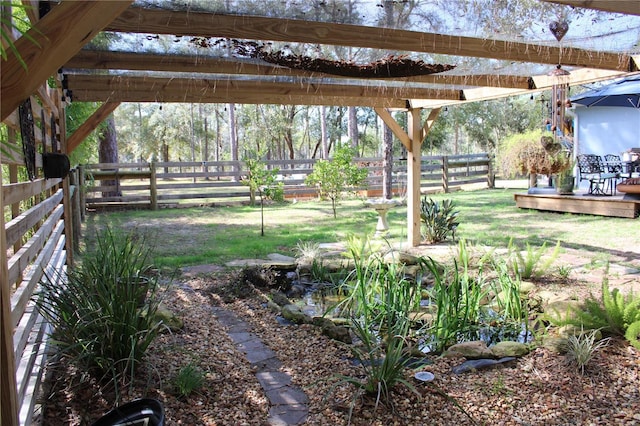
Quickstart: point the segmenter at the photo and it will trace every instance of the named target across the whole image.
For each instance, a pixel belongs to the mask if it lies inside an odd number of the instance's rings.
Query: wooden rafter
[[[63,1],[35,24],[28,32],[30,38],[23,36],[15,42],[15,46],[26,65],[26,70],[12,50],[8,50],[8,59],[2,63],[1,85],[2,101],[0,108],[0,121],[4,120],[23,100],[29,96],[54,73],[112,20],[131,4],[132,0],[117,0],[105,2],[81,1]]]
[[[315,98],[317,102],[324,98],[360,98],[368,104],[377,99],[380,105],[393,99],[400,100],[415,98],[433,98],[455,100],[461,100],[461,90],[405,87],[396,87],[384,85],[357,85],[329,83],[319,80],[288,82],[223,78],[154,78],[126,76],[70,75],[67,78],[69,88],[73,91],[74,99],[84,101],[119,101],[123,98],[146,96],[147,101],[170,102],[220,102],[215,99],[228,98],[249,98],[257,95],[261,98],[270,97],[304,97]]]
[[[65,68],[71,69],[114,70],[137,70],[194,73],[208,73],[271,76],[283,76],[322,77],[339,79],[344,77],[287,68],[265,63],[255,60],[232,59],[222,58],[211,58],[200,56],[194,56],[147,54],[124,52],[92,51],[82,50],[65,64]],[[531,77],[512,75],[492,75],[488,74],[468,75],[433,74],[429,75],[399,78],[394,80],[399,81],[428,83],[457,86],[473,86],[506,87],[522,89],[531,89],[533,84]]]
[[[487,39],[354,25],[241,15],[226,15],[190,11],[186,12],[132,7],[125,11],[106,28],[110,31],[138,33],[169,34],[183,36],[221,37],[268,41],[297,42],[370,48],[398,51],[410,51],[538,63],[557,64],[560,59],[565,66],[573,66],[617,70],[625,72],[637,70],[638,66],[631,57],[621,54],[565,47],[538,45],[512,41]]]
[[[79,126],[73,134],[68,137],[66,141],[67,145],[67,152],[70,153],[77,148],[77,147],[92,131],[96,129],[98,125],[104,121],[120,104],[119,102],[106,102],[98,108],[86,121]]]
[[[575,7],[587,8],[592,9],[610,12],[636,15],[640,15],[640,1],[636,0],[541,0],[546,2],[560,4]]]

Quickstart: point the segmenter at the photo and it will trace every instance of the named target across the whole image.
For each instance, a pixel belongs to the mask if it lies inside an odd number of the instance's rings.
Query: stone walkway
[[[308,398],[302,390],[291,384],[291,376],[279,370],[282,364],[273,351],[260,340],[258,336],[251,332],[251,326],[230,311],[220,307],[213,307],[213,312],[219,322],[228,328],[228,333],[238,349],[243,352],[256,371],[256,376],[270,402],[268,424],[275,426],[299,425],[306,420],[308,413]]]

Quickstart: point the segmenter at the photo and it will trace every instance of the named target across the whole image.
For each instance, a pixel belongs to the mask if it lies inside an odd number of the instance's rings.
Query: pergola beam
[[[399,102],[406,108],[406,99],[419,98],[434,98],[452,100],[461,100],[461,90],[381,85],[363,85],[330,83],[320,80],[296,81],[292,82],[223,78],[161,78],[129,76],[79,75],[67,75],[68,87],[72,91],[75,100],[84,101],[110,101],[114,102],[130,100],[144,96],[146,101],[169,102],[209,102],[214,103],[221,98],[280,97],[284,99],[309,97],[310,99],[335,98],[362,98],[364,104],[374,102],[379,105],[390,105],[395,98],[397,107]]]
[[[105,2],[97,1],[70,1],[66,0],[57,5],[41,19],[23,36],[18,39],[14,44],[22,60],[26,65],[26,69],[11,48],[7,50],[7,60],[2,63],[1,84],[2,101],[0,107],[0,121],[2,121],[52,75],[112,20],[131,4],[133,0],[117,0]]]
[[[70,153],[78,147],[92,131],[96,129],[98,125],[104,121],[120,104],[119,102],[106,102],[98,108],[89,118],[76,129],[74,133],[67,138],[67,153]]]
[[[143,53],[99,51],[82,50],[63,66],[70,69],[113,70],[134,70],[195,73],[210,73],[240,75],[322,77],[326,78],[343,79],[347,77],[288,68],[262,62],[258,60],[217,58],[199,56],[147,54]],[[499,87],[522,89],[533,89],[533,82],[531,77],[514,75],[495,75],[487,74],[467,75],[431,74],[429,75],[396,78],[392,81],[399,81],[458,86],[476,86]],[[366,79],[366,81],[384,82],[389,80],[379,79]]]
[[[638,66],[629,55],[574,48],[540,45],[504,40],[487,39],[356,25],[241,15],[227,15],[190,11],[178,11],[130,7],[107,26],[106,30],[120,32],[166,34],[181,36],[215,37],[269,41],[296,42],[369,48],[397,51],[409,51],[537,63],[556,64],[561,61],[562,65],[616,70],[626,72],[638,70]]]

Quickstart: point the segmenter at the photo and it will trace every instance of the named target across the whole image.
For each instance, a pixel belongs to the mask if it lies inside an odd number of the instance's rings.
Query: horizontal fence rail
[[[221,161],[213,162],[104,163],[80,166],[80,185],[83,189],[82,202],[87,208],[150,208],[224,204],[235,202],[248,202],[250,198],[249,187],[243,183],[248,173],[246,165],[243,161]],[[489,187],[493,187],[493,176],[490,159],[486,153],[481,154],[446,156],[433,156],[421,157],[421,193],[448,192],[469,184],[485,184]],[[305,184],[305,180],[312,172],[316,160],[268,160],[264,162],[269,169],[279,169],[277,178],[283,185],[285,198],[309,198],[317,195],[316,189]],[[368,169],[366,185],[355,190],[368,197],[378,197],[382,195],[383,176],[383,162],[381,158],[356,158],[355,162]],[[392,188],[394,196],[403,196],[406,191],[407,173],[405,160],[395,160],[392,171]]]

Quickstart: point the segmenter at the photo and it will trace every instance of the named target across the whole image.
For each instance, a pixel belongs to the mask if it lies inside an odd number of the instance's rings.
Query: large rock
[[[526,344],[518,342],[510,341],[503,341],[496,344],[490,348],[491,352],[493,353],[493,357],[498,359],[508,357],[521,357],[529,353],[529,348]]]
[[[495,356],[492,352],[487,346],[485,342],[481,341],[470,341],[456,344],[448,348],[445,355],[454,357],[457,356],[461,356],[465,358],[470,359],[492,358]]]
[[[402,251],[397,251],[393,250],[386,253],[383,258],[384,262],[388,264],[395,263],[407,265],[415,265],[419,263],[419,259],[418,257]]]
[[[155,320],[160,321],[172,331],[176,331],[182,329],[184,325],[183,320],[175,314],[165,305],[161,303],[158,307],[155,313]]]
[[[351,335],[348,328],[343,326],[336,325],[331,319],[323,317],[315,317],[311,320],[313,324],[321,328],[323,334],[330,338],[344,343],[351,344],[352,340]]]
[[[289,304],[282,307],[282,311],[281,312],[283,317],[288,320],[294,323],[299,324],[307,324],[312,322],[311,318],[303,312],[299,306],[293,304]]]

